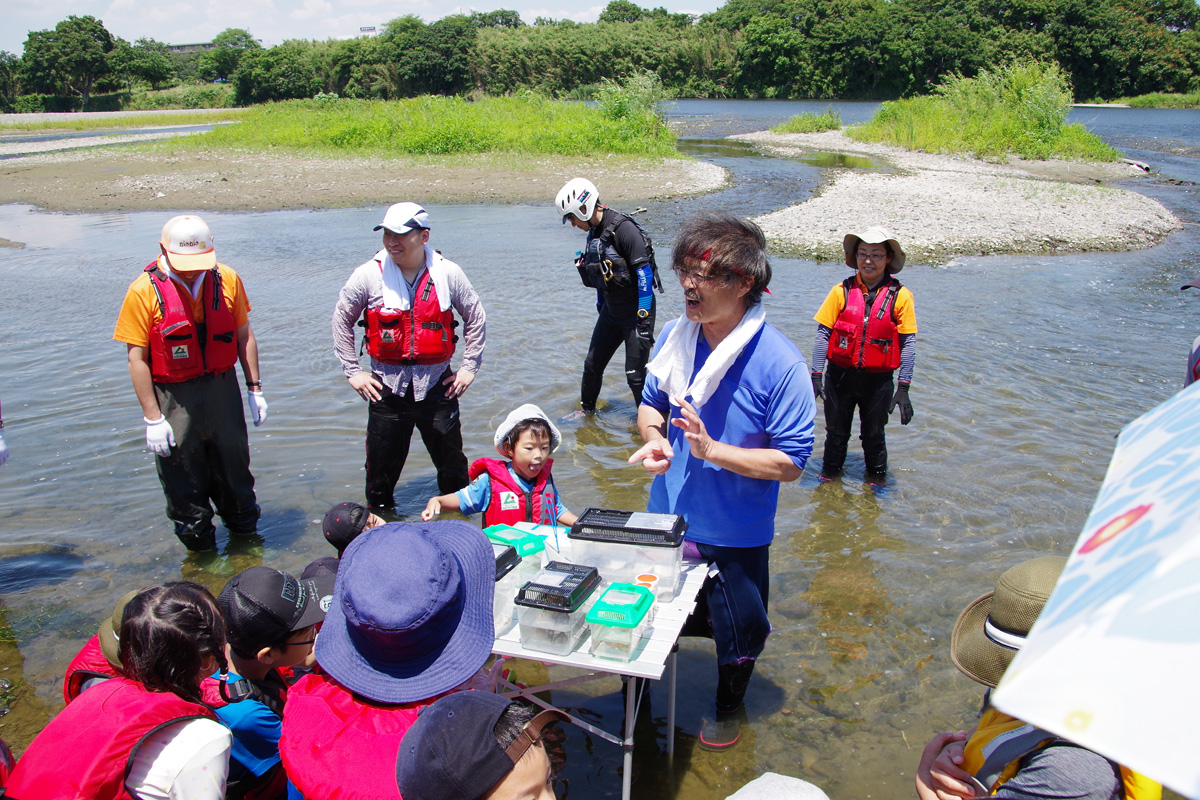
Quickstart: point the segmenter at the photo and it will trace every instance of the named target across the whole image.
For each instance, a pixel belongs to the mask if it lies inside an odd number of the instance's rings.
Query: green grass
[[[472,102],[459,98],[427,96],[392,102],[337,99],[330,96],[252,107],[241,124],[224,126],[178,143],[186,148],[231,147],[253,150],[278,148],[322,154],[346,154],[379,156],[502,153],[587,156],[607,153],[676,158],[675,137],[658,116],[650,112],[633,112],[620,117],[583,104],[550,100],[531,93],[515,97],[488,97]]]
[[[860,141],[880,142],[928,152],[967,154],[983,159],[1002,160],[1012,155],[1038,160],[1053,158],[1087,161],[1115,161],[1120,154],[1080,125],[1065,123],[1072,101],[1070,86],[1057,65],[1032,62],[1019,62],[993,71],[981,70],[977,78],[951,77],[931,95],[884,103],[871,121],[847,130],[847,135]]]
[[[172,87],[167,89],[135,91],[123,109],[127,110],[192,109],[228,108],[235,105],[234,90],[231,84],[191,84]]]
[[[25,130],[69,130],[80,131],[158,127],[169,125],[195,125],[242,119],[249,113],[249,109],[224,109],[219,111],[211,110],[186,111],[167,115],[130,115],[120,111],[108,112],[102,117],[84,117],[60,119],[46,122],[21,122],[9,123],[7,118],[0,116],[0,131]]]
[[[793,116],[788,120],[770,128],[771,132],[779,134],[790,133],[813,133],[840,129],[842,125],[839,112],[834,111],[831,107],[820,115],[809,112]]]
[[[1156,108],[1189,109],[1200,108],[1200,91],[1186,94],[1154,93],[1114,100],[1113,102],[1126,104],[1135,108]]]

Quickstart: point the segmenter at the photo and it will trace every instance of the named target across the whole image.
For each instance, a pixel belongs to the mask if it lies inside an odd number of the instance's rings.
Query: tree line
[[[892,99],[926,93],[947,74],[968,76],[1018,60],[1054,61],[1071,80],[1076,100],[1105,99],[1155,92],[1200,91],[1200,7],[1195,0],[729,0],[715,12],[697,17],[641,7],[628,0],[611,0],[595,24],[539,18],[529,26],[511,9],[449,16],[428,24],[412,14],[391,20],[376,37],[324,41],[292,40],[266,49],[245,30],[229,29],[216,37],[213,50],[181,57],[148,37],[129,43],[111,35],[96,18],[70,16],[51,30],[29,32],[22,56],[0,51],[0,105],[11,110],[19,96],[34,93],[77,98],[86,106],[93,92],[157,88],[189,81],[230,81],[239,105],[328,94],[357,98],[392,99],[422,95],[507,94],[532,91],[556,97],[587,97],[604,82],[647,71],[656,74],[667,91],[685,97]]]

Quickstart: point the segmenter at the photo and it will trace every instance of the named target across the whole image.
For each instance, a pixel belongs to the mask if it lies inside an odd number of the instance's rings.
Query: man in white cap
[[[904,266],[905,254],[897,240],[883,227],[871,227],[859,234],[847,234],[843,240],[845,262],[856,274],[833,286],[814,318],[818,325],[811,366],[814,395],[824,399],[826,430],[821,479],[832,480],[842,474],[854,411],[858,407],[866,480],[874,487],[886,482],[887,456],[884,428],[892,411],[899,407],[902,426],[910,423],[914,412],[908,394],[914,368],[917,327],[912,293],[894,277]],[[893,374],[898,370],[897,385],[893,388]]]
[[[190,551],[216,548],[213,505],[231,534],[250,535],[256,533],[259,514],[249,462],[247,431],[233,364],[240,362],[255,427],[267,420],[267,402],[263,399],[256,341],[247,316],[251,308],[241,280],[234,270],[217,262],[211,231],[199,216],[185,215],[172,218],[162,227],[160,254],[129,287],[114,332],[114,339],[127,344],[129,373],[146,422],[146,444],[155,453],[157,470],[167,499],[167,516],[175,522],[175,533]]]
[[[352,389],[369,404],[366,444],[366,499],[372,508],[394,507],[394,490],[408,455],[413,429],[417,428],[437,470],[439,493],[448,494],[468,484],[467,460],[463,451],[459,401],[481,366],[486,335],[484,310],[475,290],[460,267],[429,247],[429,213],[416,203],[404,202],[392,205],[375,231],[383,230],[383,249],[356,269],[340,292],[332,323],[335,351]],[[359,362],[353,330],[361,316],[365,330],[365,347],[370,357],[371,371],[365,371]],[[454,311],[462,320],[463,349],[461,367],[454,371],[450,363],[459,339]]]

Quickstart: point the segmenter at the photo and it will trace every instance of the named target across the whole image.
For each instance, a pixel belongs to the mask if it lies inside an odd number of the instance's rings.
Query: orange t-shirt
[[[114,339],[134,346],[147,347],[149,343],[149,334],[153,326],[162,320],[162,316],[157,297],[147,273],[142,273],[131,283],[122,305],[113,335]],[[247,324],[250,305],[240,278],[233,269],[223,264],[218,264],[224,298],[227,306],[231,308],[237,328]],[[205,319],[202,285],[198,280],[196,287],[197,295],[192,296],[192,309],[195,321],[199,323]],[[178,280],[160,264],[163,269],[191,296],[191,287]]]

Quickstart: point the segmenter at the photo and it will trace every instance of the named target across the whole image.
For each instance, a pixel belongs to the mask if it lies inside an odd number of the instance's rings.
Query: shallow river
[[[981,693],[948,659],[949,632],[960,609],[1011,564],[1038,554],[1068,551],[1087,514],[1122,425],[1180,389],[1188,345],[1199,331],[1200,293],[1177,288],[1200,273],[1195,185],[1200,178],[1200,113],[1078,109],[1071,116],[1163,174],[1131,185],[1161,201],[1188,223],[1183,231],[1149,252],[1041,258],[965,258],[939,269],[910,263],[901,276],[914,291],[920,328],[912,425],[890,425],[891,481],[878,493],[862,483],[862,456],[852,448],[843,482],[818,484],[819,449],[801,481],[783,487],[773,550],[772,635],[747,698],[752,727],[736,749],[721,755],[696,750],[694,736],[716,683],[710,643],[686,639],[681,649],[677,754],[665,757],[666,687],[655,684],[635,756],[634,797],[721,798],[766,769],[803,777],[837,798],[908,797],[918,752],[934,730],[969,727]],[[0,392],[12,458],[0,474],[0,675],[14,683],[0,735],[20,749],[59,706],[62,669],[124,590],[184,576],[218,590],[231,574],[261,562],[292,571],[328,552],[318,522],[331,503],[361,498],[365,406],[349,389],[332,354],[328,323],[337,292],[352,269],[375,251],[381,208],[205,215],[217,237],[218,256],[241,271],[249,290],[271,418],[249,436],[263,517],[260,542],[224,544],[219,556],[186,556],[171,532],[120,346],[109,338],[125,287],[153,252],[165,214],[48,214],[23,206],[0,207],[0,236],[28,245],[0,252]],[[569,262],[583,238],[559,223],[548,199],[540,206],[431,206],[434,245],[463,266],[487,305],[489,342],[484,368],[463,402],[468,457],[487,455],[494,425],[518,402],[532,401],[559,419],[577,407],[579,373],[595,310]],[[736,185],[705,197],[649,204],[643,219],[665,261],[678,219],[697,210],[722,208],[753,216],[804,199],[833,161],[775,159],[713,140],[728,133],[759,129],[822,103],[686,101],[671,109],[694,154],[732,169]],[[566,423],[554,473],[570,507],[643,508],[648,484],[642,470],[624,465],[636,444],[635,409],[614,366],[596,418]],[[767,317],[809,354],[819,302],[846,267],[777,258]],[[567,731],[561,796],[620,796],[620,748],[572,728]],[[615,678],[593,693],[559,690],[553,699],[614,730],[622,721]],[[416,446],[398,491],[399,517],[412,520],[436,488],[427,456]],[[669,280],[659,321],[680,314],[680,290]],[[847,123],[869,117],[873,104],[839,104]],[[521,662],[516,675],[526,682],[545,677],[545,667]],[[47,310],[45,296],[62,294],[61,312]]]

